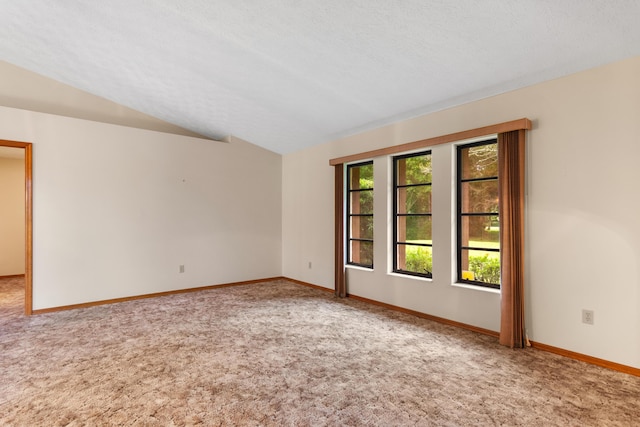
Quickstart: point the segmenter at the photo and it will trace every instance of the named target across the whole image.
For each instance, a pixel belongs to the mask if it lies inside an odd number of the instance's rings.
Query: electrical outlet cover
[[[582,322],[586,324],[593,325],[594,323],[594,314],[593,310],[587,310],[583,309],[582,312]]]

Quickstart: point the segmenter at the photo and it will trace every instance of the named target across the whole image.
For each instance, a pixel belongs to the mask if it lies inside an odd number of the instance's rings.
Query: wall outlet
[[[183,265],[179,265],[179,273],[184,273],[185,271],[185,266]]]
[[[312,267],[312,263],[310,260],[308,263],[308,268],[311,269]]]
[[[594,323],[594,311],[592,310],[587,310],[583,309],[582,312],[582,322],[586,324],[593,325]]]

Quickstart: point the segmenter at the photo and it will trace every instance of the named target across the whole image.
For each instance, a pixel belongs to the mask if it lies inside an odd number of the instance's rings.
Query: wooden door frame
[[[31,315],[33,311],[33,285],[32,281],[33,267],[33,224],[32,226],[33,210],[32,177],[32,143],[6,140],[0,140],[0,146],[19,148],[24,149],[25,179],[25,315]]]

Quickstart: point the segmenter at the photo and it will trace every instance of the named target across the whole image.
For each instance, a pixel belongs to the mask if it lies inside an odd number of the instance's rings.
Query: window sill
[[[462,288],[474,290],[478,291],[491,293],[499,295],[501,294],[501,290],[499,289],[490,288],[486,287],[467,284],[461,283],[453,283],[452,286]]]
[[[407,279],[422,281],[432,283],[434,279],[430,278],[417,276],[416,275],[404,274],[393,272],[389,272],[388,275],[391,276]]]
[[[373,268],[364,267],[355,265],[347,264],[345,264],[345,268],[347,269],[362,270],[360,271],[372,272],[374,271]]]

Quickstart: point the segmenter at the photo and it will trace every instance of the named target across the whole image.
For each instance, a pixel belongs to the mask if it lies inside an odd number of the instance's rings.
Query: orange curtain
[[[344,196],[343,192],[344,184],[344,168],[343,164],[338,164],[334,166],[335,168],[335,201],[334,205],[335,211],[335,283],[335,295],[340,298],[346,298],[346,292],[345,269],[344,258],[344,214],[343,210],[344,202]]]
[[[524,212],[525,152],[525,130],[517,130],[498,134],[498,151],[500,204],[499,213],[500,217],[501,279],[501,311],[500,344],[514,348],[523,348],[529,344],[525,334],[524,315]]]

